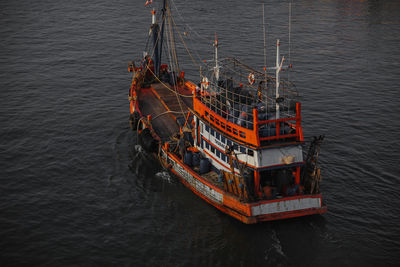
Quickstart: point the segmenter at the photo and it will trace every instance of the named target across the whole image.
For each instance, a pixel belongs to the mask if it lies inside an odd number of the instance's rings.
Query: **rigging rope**
[[[184,95],[177,92],[177,91],[170,88],[169,85],[168,85],[159,79],[151,69],[148,70],[153,74],[153,75],[158,82],[160,83],[166,88],[172,92],[174,92],[178,95],[182,97],[192,98],[194,96],[190,95]]]
[[[200,63],[196,62],[193,57],[184,40],[183,39],[183,38],[172,16],[172,22],[173,22],[177,32],[178,32],[180,38],[184,46],[190,57],[192,61],[195,65],[200,66]]]
[[[177,83],[176,79],[176,75],[177,71],[179,74],[179,68],[178,63],[175,46],[173,32],[171,21],[171,15],[169,7],[167,10],[168,10],[167,19],[168,19],[167,28],[169,34],[167,34],[167,46],[169,47],[168,52],[169,50],[168,56],[169,54],[169,61],[171,65],[171,66],[176,67],[176,73],[174,68],[172,70],[173,84],[176,85]],[[178,95],[176,88],[173,91],[175,94],[183,116],[184,116],[184,112],[180,97]],[[175,61],[173,63],[172,58],[173,57]]]
[[[208,44],[210,39],[208,38],[203,37],[188,24],[185,21],[183,17],[180,13],[176,6],[174,1],[172,0],[170,0],[172,3],[174,7],[177,12],[177,13],[186,26],[200,38],[204,40],[205,40]]]
[[[151,119],[154,120],[163,115],[170,114],[170,113],[181,114],[181,112],[175,111],[168,111],[161,113],[157,115],[153,118]],[[187,115],[185,114],[190,113],[190,111],[186,111],[184,115]]]

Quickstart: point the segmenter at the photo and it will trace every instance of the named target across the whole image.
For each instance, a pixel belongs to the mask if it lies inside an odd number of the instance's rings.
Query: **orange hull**
[[[247,224],[251,224],[264,221],[270,221],[297,217],[316,214],[322,214],[327,211],[327,207],[322,202],[322,197],[320,194],[314,195],[300,195],[271,200],[264,200],[256,202],[248,203],[241,202],[239,198],[221,189],[210,183],[177,158],[174,154],[167,152],[163,147],[160,160],[162,165],[170,169],[170,171],[177,175],[182,183],[203,199],[223,212]]]

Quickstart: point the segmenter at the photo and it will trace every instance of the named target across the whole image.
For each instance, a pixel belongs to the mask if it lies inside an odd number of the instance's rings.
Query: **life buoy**
[[[201,86],[202,91],[203,89],[207,90],[209,87],[209,82],[207,77],[203,77],[202,79]]]
[[[250,85],[253,85],[255,82],[255,77],[254,73],[250,73],[248,77],[248,81]]]

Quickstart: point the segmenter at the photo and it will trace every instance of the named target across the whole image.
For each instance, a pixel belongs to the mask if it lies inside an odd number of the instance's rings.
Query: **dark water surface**
[[[400,2],[396,0],[313,0],[294,1],[292,20],[292,62],[295,68],[291,75],[303,97],[303,124],[305,135],[327,134],[320,158],[323,169],[322,189],[329,209],[328,214],[254,225],[245,225],[223,214],[197,197],[177,181],[176,177],[166,174],[150,156],[135,153],[136,134],[128,128],[129,103],[127,97],[131,77],[127,70],[127,61],[141,57],[150,20],[150,9],[144,7],[144,0],[94,1],[0,1],[0,262],[1,266],[185,266],[190,265],[241,266],[395,266],[400,261],[400,161],[400,96]],[[199,51],[193,56],[200,59],[212,59],[211,43],[215,30],[219,35],[221,56],[236,56],[245,62],[261,68],[263,61],[261,4],[250,1],[231,0],[221,1],[175,1],[181,15],[192,28],[179,24],[191,39],[198,39],[188,43]],[[265,1],[269,49],[268,62],[273,64],[275,38],[281,38],[283,54],[288,55],[288,6],[286,1]],[[186,64],[186,74],[197,77],[197,69]],[[183,64],[190,63],[189,58],[183,58]]]

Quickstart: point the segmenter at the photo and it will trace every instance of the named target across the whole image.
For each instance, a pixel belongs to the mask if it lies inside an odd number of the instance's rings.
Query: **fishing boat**
[[[280,42],[276,41],[276,65],[260,71],[233,58],[218,59],[218,40],[216,35],[213,41],[213,60],[201,62],[199,81],[192,81],[185,78],[185,73],[177,62],[176,43],[178,35],[183,42],[182,35],[177,30],[168,0],[163,0],[160,11],[152,10],[148,44],[148,48],[141,59],[129,63],[129,70],[132,74],[132,83],[129,91],[130,113],[130,124],[133,130],[137,131],[139,141],[144,150],[154,155],[162,166],[177,176],[183,184],[204,200],[221,211],[247,224],[324,213],[327,209],[320,191],[321,172],[318,163],[318,157],[323,136],[315,137],[309,144],[308,153],[302,153],[305,145],[301,120],[301,104],[298,100],[298,94],[292,83],[279,77],[281,71],[290,69],[291,65],[285,65],[285,58],[280,56]],[[167,63],[163,63],[163,56],[168,59]]]

